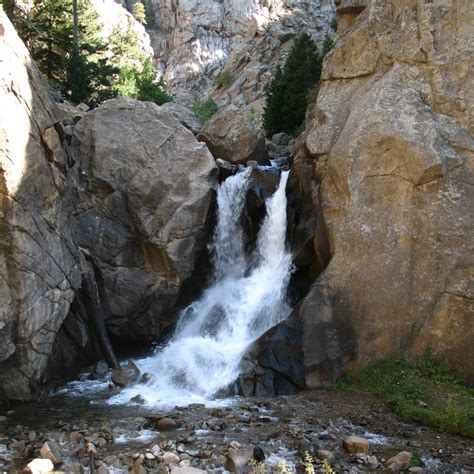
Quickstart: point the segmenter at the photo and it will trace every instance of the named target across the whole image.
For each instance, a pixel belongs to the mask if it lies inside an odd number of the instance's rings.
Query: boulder
[[[279,132],[281,133],[274,134],[271,139],[272,143],[278,146],[287,146],[292,139],[289,135],[283,132]]]
[[[403,451],[392,457],[386,461],[385,465],[389,473],[390,472],[397,472],[408,469],[410,466],[413,455],[411,452]]]
[[[161,431],[169,431],[176,430],[178,426],[177,422],[171,418],[166,417],[160,419],[156,422],[154,426],[156,430]]]
[[[189,466],[175,466],[177,467],[172,467],[171,472],[171,474],[206,474],[207,472],[208,471]]]
[[[111,377],[113,382],[120,387],[124,387],[129,385],[139,380],[141,375],[140,371],[136,365],[130,359],[127,364],[113,371]]]
[[[472,29],[468,5],[449,0],[440,4],[373,0],[339,10],[350,24],[339,35],[334,49],[325,60],[318,97],[293,163],[293,173],[305,193],[300,208],[312,205],[312,214],[305,218],[314,230],[310,243],[313,251],[312,267],[319,275],[299,309],[304,333],[302,345],[307,386],[315,388],[334,380],[343,371],[354,370],[382,357],[394,355],[417,360],[429,346],[434,357],[448,361],[468,383],[474,383],[473,311],[474,283],[474,187],[474,133],[472,113],[474,109],[474,77],[470,72],[474,48],[467,32]]]
[[[40,450],[40,454],[43,459],[50,460],[55,466],[63,463],[63,458],[64,456],[63,451],[59,444],[53,441],[49,440],[44,443]]]
[[[197,118],[193,111],[186,107],[182,105],[175,102],[167,102],[160,107],[174,115],[181,124],[189,130],[195,135],[197,135],[201,129],[202,125]]]
[[[123,339],[147,340],[158,337],[175,322],[176,308],[181,293],[188,296],[203,280],[199,278],[205,262],[218,171],[214,160],[206,147],[201,143],[169,112],[153,103],[122,98],[107,101],[100,107],[88,113],[75,127],[71,150],[76,161],[77,179],[81,186],[80,209],[76,218],[76,237],[78,245],[86,252],[95,270],[108,330]]]
[[[211,117],[198,134],[198,139],[206,143],[215,158],[220,158],[234,164],[243,164],[250,160],[254,160],[261,164],[267,163],[268,161],[265,144],[265,136],[263,130],[252,122],[251,108],[247,107],[238,107],[232,104],[223,108]]]
[[[243,472],[244,469],[249,467],[249,463],[253,458],[254,449],[250,447],[243,447],[239,448],[232,448],[227,452],[226,457],[225,468],[229,471],[238,473]]]
[[[316,454],[316,456],[319,460],[323,461],[325,460],[329,462],[331,465],[334,461],[335,457],[333,452],[326,450],[319,449]]]
[[[364,438],[357,436],[347,436],[342,442],[343,447],[349,454],[368,453],[369,451],[369,441]]]
[[[0,114],[0,391],[9,399],[23,400],[30,398],[44,376],[57,332],[67,315],[76,290],[81,282],[79,265],[72,234],[73,196],[68,179],[70,161],[63,147],[63,128],[59,121],[58,112],[43,81],[42,76],[3,10],[0,10],[0,100],[4,113]]]

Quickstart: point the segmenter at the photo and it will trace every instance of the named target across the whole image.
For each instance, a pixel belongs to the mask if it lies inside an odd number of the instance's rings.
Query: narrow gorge
[[[98,34],[106,44],[113,35],[125,34],[143,63],[142,81],[149,63],[167,87],[164,104],[132,94],[78,104],[54,88],[57,83],[32,58],[32,39],[23,41],[7,16],[9,2],[2,2],[0,13],[0,472],[39,472],[109,473],[302,472],[469,472],[474,469],[474,348],[473,217],[474,203],[474,13],[468,0],[419,1],[351,0],[156,0],[136,1],[90,0],[102,27]],[[319,47],[320,79],[303,94],[307,104],[304,121],[294,132],[271,134],[265,129],[273,81],[284,70],[293,45],[303,32]],[[38,7],[34,2],[23,2],[26,13]]]

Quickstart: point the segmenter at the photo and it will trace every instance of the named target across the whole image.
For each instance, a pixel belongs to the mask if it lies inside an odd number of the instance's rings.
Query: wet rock
[[[117,386],[121,387],[125,387],[139,380],[140,376],[140,371],[136,365],[130,360],[126,365],[120,368],[113,371],[112,374],[112,380]]]
[[[130,402],[139,404],[143,404],[145,403],[145,399],[140,395],[138,394],[130,399]]]
[[[242,448],[232,448],[227,452],[225,464],[226,469],[232,472],[240,472],[249,465],[250,462],[253,458],[253,448],[244,447]]]
[[[347,452],[351,454],[364,453],[368,453],[369,449],[369,441],[364,438],[357,436],[348,436],[343,440],[342,444],[344,448]]]
[[[83,440],[83,436],[81,433],[77,431],[74,431],[69,434],[69,440],[74,443],[81,443]]]
[[[323,461],[326,460],[331,464],[332,464],[335,458],[334,454],[332,452],[328,450],[323,450],[321,449],[317,451],[316,456],[319,460]]]
[[[0,416],[0,426],[3,425],[7,424],[8,420],[9,419],[5,416]]]
[[[8,448],[12,450],[22,451],[26,448],[25,447],[26,444],[24,440],[17,440],[19,441],[15,441],[8,445]]]
[[[35,474],[39,474],[54,471],[54,467],[53,462],[49,459],[41,459],[37,458],[28,463],[24,471],[28,473]]]
[[[263,450],[260,446],[255,446],[254,448],[253,455],[253,459],[258,462],[262,462],[265,461],[265,454]]]
[[[387,460],[385,464],[388,471],[391,472],[397,472],[407,469],[410,465],[413,455],[411,452],[403,451]]]
[[[158,419],[155,423],[154,421],[154,429],[158,430],[159,431],[170,431],[175,430],[178,428],[178,424],[174,419],[167,417],[166,417]]]
[[[291,140],[291,137],[287,134],[283,132],[281,132],[272,136],[271,141],[274,144],[278,146],[287,146]]]
[[[44,443],[40,450],[40,454],[43,459],[47,459],[51,460],[54,465],[59,465],[63,463],[63,451],[59,444],[53,441],[49,440]]]
[[[109,369],[108,363],[104,361],[100,361],[96,364],[95,368],[94,373],[100,377],[104,376],[107,372]]]

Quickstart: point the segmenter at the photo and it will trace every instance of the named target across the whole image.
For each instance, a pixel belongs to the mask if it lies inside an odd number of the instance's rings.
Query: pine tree
[[[133,8],[133,14],[138,21],[144,25],[146,25],[147,24],[146,15],[144,4],[140,1],[138,1],[134,3]]]
[[[264,126],[269,137],[278,132],[283,132],[294,135],[304,122],[307,105],[307,99],[308,91],[320,80],[323,58],[332,46],[332,38],[324,39],[323,50],[319,51],[318,47],[306,32],[296,37],[283,68],[277,68],[276,73],[267,90],[267,101],[263,116]]]

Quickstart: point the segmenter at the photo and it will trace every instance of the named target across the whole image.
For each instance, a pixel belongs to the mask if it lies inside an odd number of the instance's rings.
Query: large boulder
[[[71,221],[73,205],[66,177],[68,170],[68,159],[62,145],[63,131],[54,105],[44,84],[40,73],[4,12],[0,9],[0,100],[2,112],[0,116],[0,387],[9,399],[24,399],[30,397],[37,382],[43,377],[57,332],[67,314],[80,280],[80,272],[77,257],[72,240]]]
[[[367,0],[363,2],[338,2],[342,27],[334,49],[324,64],[322,86],[293,169],[303,182],[311,175],[313,214],[318,220],[314,249],[330,247],[330,263],[313,285],[300,310],[300,318],[303,324],[303,344],[306,384],[315,387],[335,378],[341,371],[355,369],[383,356],[394,355],[418,358],[428,346],[435,356],[449,361],[467,381],[474,383],[474,302],[474,222],[474,133],[473,18],[469,2],[446,1],[441,3],[408,1]]]
[[[76,239],[94,267],[103,305],[106,311],[106,325],[110,332],[125,339],[147,339],[157,337],[175,321],[175,306],[181,294],[188,292],[194,269],[199,282],[204,282],[199,265],[205,252],[212,218],[212,207],[217,181],[217,166],[206,146],[198,141],[171,113],[151,102],[142,102],[130,99],[113,99],[86,115],[75,127],[72,143],[73,155],[76,161],[77,177],[82,189],[76,223]]]
[[[206,143],[214,157],[236,164],[243,164],[250,160],[254,160],[261,164],[268,163],[268,158],[265,143],[265,136],[263,130],[255,121],[252,110],[249,106],[240,108],[234,105],[230,105],[223,108],[213,115],[201,130],[197,138]]]

